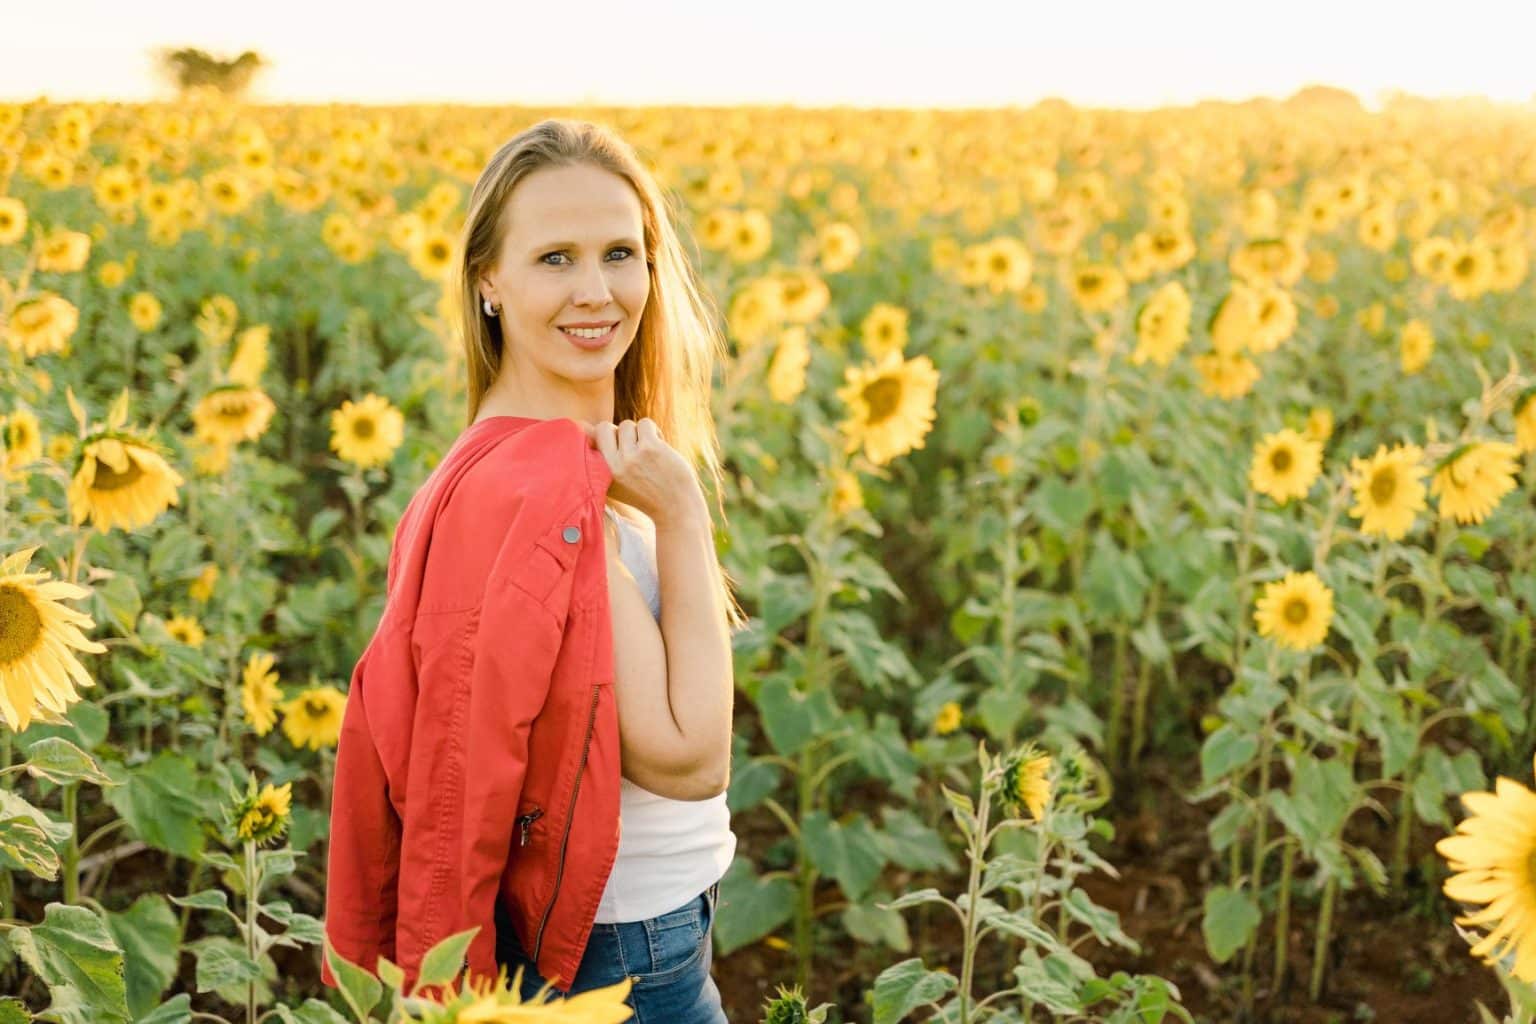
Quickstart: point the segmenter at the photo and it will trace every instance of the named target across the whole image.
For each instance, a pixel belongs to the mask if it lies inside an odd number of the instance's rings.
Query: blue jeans
[[[627,976],[633,981],[626,1003],[634,1010],[633,1024],[728,1024],[712,974],[712,929],[719,886],[717,882],[685,905],[641,922],[595,923],[569,995],[617,984]],[[509,980],[520,966],[524,968],[520,997],[530,1000],[545,982],[521,946],[498,899],[496,909],[496,960],[506,966]]]

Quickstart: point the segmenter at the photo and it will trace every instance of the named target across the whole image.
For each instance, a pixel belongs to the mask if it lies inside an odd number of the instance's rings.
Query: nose
[[[601,309],[607,306],[611,297],[605,270],[600,266],[589,262],[586,269],[581,271],[572,303],[579,306],[591,306]]]

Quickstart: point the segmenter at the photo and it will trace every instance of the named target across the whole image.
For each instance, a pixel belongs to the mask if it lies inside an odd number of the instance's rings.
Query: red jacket
[[[479,925],[465,961],[473,980],[495,976],[493,901],[501,899],[539,973],[567,992],[582,957],[619,839],[620,752],[602,514],[612,470],[575,421],[496,416],[466,428],[407,505],[396,531],[387,571],[387,599],[379,625],[353,670],[336,759],[326,880],[325,933],[338,954],[372,972],[384,955],[405,969],[407,991],[415,983],[424,951],[451,934]],[[322,959],[322,982],[338,984]]]

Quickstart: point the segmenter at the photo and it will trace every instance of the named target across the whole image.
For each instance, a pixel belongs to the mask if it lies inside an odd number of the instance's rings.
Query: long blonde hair
[[[717,325],[717,310],[706,295],[676,233],[671,202],[629,144],[608,127],[586,121],[553,117],[536,123],[503,144],[487,162],[471,192],[458,251],[458,318],[467,366],[467,425],[474,422],[485,394],[501,370],[505,352],[499,319],[483,312],[478,278],[494,265],[503,241],[505,204],[526,175],[543,168],[586,164],[627,179],[640,201],[650,294],[635,340],[615,370],[615,420],[652,418],[668,442],[694,466],[702,466],[724,522],[722,457],[710,402],[714,364],[728,355],[726,340]],[[747,620],[733,594],[731,580],[716,561],[730,628],[745,627]]]

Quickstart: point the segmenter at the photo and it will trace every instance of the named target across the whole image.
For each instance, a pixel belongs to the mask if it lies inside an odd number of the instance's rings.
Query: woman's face
[[[524,387],[539,386],[534,379],[559,377],[571,382],[611,382],[617,365],[632,344],[649,294],[650,282],[643,245],[642,211],[639,199],[626,179],[590,165],[543,168],[525,177],[513,191],[502,214],[508,227],[494,267],[480,278],[481,294],[499,308],[502,336],[508,350],[504,368],[514,367]],[[616,325],[597,348],[581,346],[561,328],[585,324]]]

